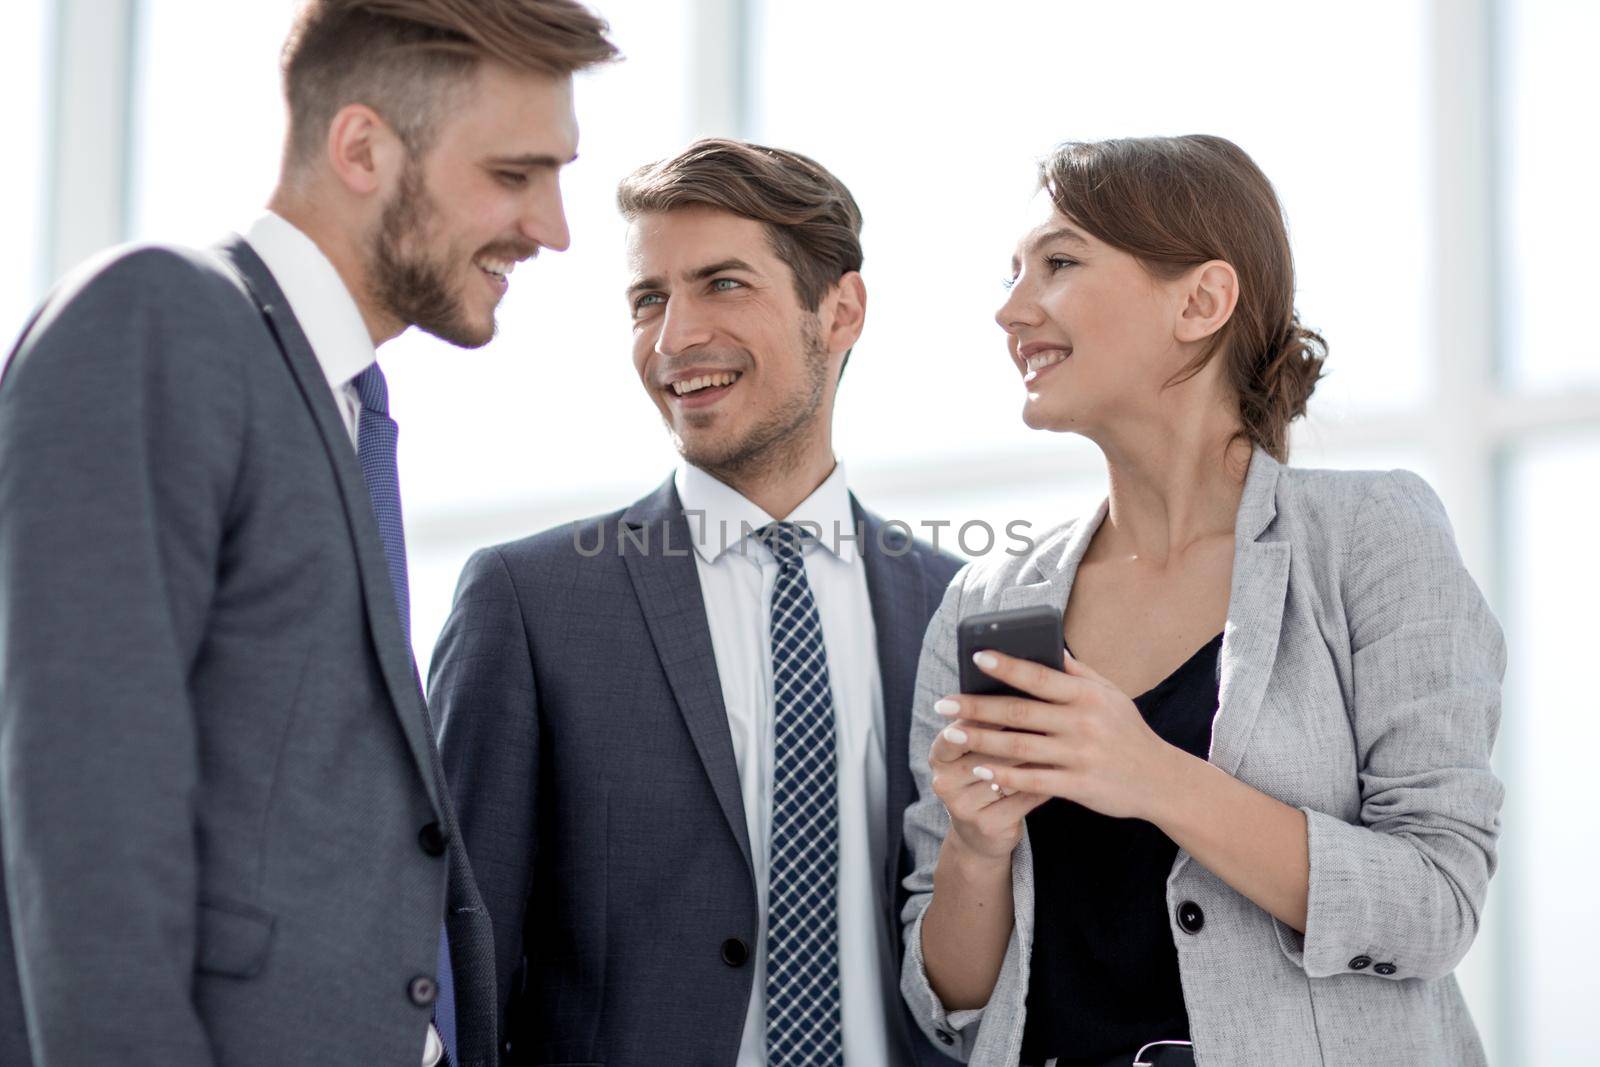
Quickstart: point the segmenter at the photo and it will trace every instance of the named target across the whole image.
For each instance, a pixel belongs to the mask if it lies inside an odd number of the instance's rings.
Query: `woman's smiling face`
[[[1165,386],[1183,366],[1187,353],[1173,332],[1183,305],[1175,284],[1155,279],[1134,256],[1098,240],[1058,209],[1042,189],[1030,208],[1027,226],[1014,252],[1008,296],[995,318],[1007,335],[1007,347],[1028,391],[1022,418],[1032,428],[1077,432],[1096,439],[1101,429],[1121,419],[1149,414]]]

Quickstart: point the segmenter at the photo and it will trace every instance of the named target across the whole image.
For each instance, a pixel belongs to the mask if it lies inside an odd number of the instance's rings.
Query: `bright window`
[[[1503,5],[1502,61],[1505,69],[1502,120],[1506,128],[1502,158],[1505,203],[1501,276],[1506,287],[1507,361],[1511,384],[1528,390],[1557,390],[1577,384],[1600,385],[1600,342],[1586,315],[1594,303],[1593,251],[1600,242],[1600,218],[1593,209],[1600,164],[1600,141],[1592,133],[1594,107],[1600,100],[1600,73],[1593,59],[1594,44],[1600,40],[1600,5],[1586,0],[1516,0]]]
[[[49,0],[22,0],[7,7],[8,35],[11,42],[5,63],[0,65],[0,98],[5,101],[4,137],[11,158],[0,171],[0,299],[0,363],[5,360],[30,311],[40,296],[44,232],[44,182],[46,167],[47,83],[52,68]]]

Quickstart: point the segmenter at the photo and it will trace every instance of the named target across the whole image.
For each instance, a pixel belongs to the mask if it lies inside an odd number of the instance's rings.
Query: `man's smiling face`
[[[714,473],[743,471],[806,438],[831,411],[832,393],[843,354],[828,353],[817,313],[801,306],[792,270],[776,255],[764,224],[714,208],[688,207],[639,215],[629,226],[627,248],[631,282],[627,297],[634,328],[633,364],[686,461]]]

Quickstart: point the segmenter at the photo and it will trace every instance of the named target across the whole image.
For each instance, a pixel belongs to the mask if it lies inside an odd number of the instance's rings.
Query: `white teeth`
[[[722,372],[671,383],[671,388],[677,396],[683,396],[707,387],[731,385],[738,377],[737,373]]]
[[[1035,354],[1027,358],[1026,365],[1028,371],[1033,372],[1043,368],[1063,361],[1068,357],[1070,350],[1051,350]]]
[[[509,276],[515,268],[516,261],[484,258],[474,261],[481,269],[498,277],[504,278]]]

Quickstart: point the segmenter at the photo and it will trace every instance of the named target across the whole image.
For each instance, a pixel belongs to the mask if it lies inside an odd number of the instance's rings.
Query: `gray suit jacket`
[[[1499,718],[1504,646],[1499,627],[1460,561],[1443,507],[1425,483],[1413,474],[1296,470],[1255,452],[1238,512],[1232,588],[1220,661],[1220,707],[1214,722],[1210,761],[1241,780],[1306,812],[1311,865],[1308,928],[1304,937],[1278,922],[1180,850],[1167,881],[1168,912],[1198,1062],[1223,1067],[1322,1064],[1465,1065],[1485,1062],[1476,1033],[1451,972],[1473,941],[1493,867],[1503,789],[1488,765]],[[953,584],[930,627],[919,668],[911,750],[921,796],[907,814],[907,841],[915,854],[901,990],[924,1029],[962,1059],[985,1065],[1017,1064],[1023,1032],[1033,925],[1032,858],[1026,834],[1012,856],[1015,926],[996,988],[984,1009],[947,1013],[928,985],[921,953],[921,921],[932,894],[932,874],[949,818],[931,788],[926,754],[943,722],[930,705],[959,688],[955,659],[957,620],[977,612],[1040,604],[1064,609],[1078,564],[1105,512],[1044,537],[1029,557],[970,567]],[[1201,906],[1204,926],[1187,934],[1174,918],[1185,901]]]
[[[399,623],[374,515],[349,438],[317,360],[265,265],[237,238],[209,254],[155,246],[124,250],[79,272],[53,295],[26,333],[0,384],[0,818],[9,945],[0,968],[0,1062],[29,1063],[23,1020],[39,1067],[159,1065],[417,1065],[431,1008],[424,1001],[448,902],[464,1064],[495,1062],[491,933],[461,848],[441,848],[455,833],[415,670]]]
[[[739,778],[688,527],[671,480],[627,509],[477,553],[468,563],[433,662],[430,692],[442,726],[442,749],[465,840],[493,920],[508,1063],[730,1067],[736,1060],[752,984],[757,905]],[[901,848],[902,813],[915,794],[905,751],[916,662],[926,624],[960,561],[906,537],[855,506],[876,632],[885,711],[888,815],[883,922],[896,933],[909,857]],[[942,1062],[903,1011],[892,1020],[907,1062]]]

